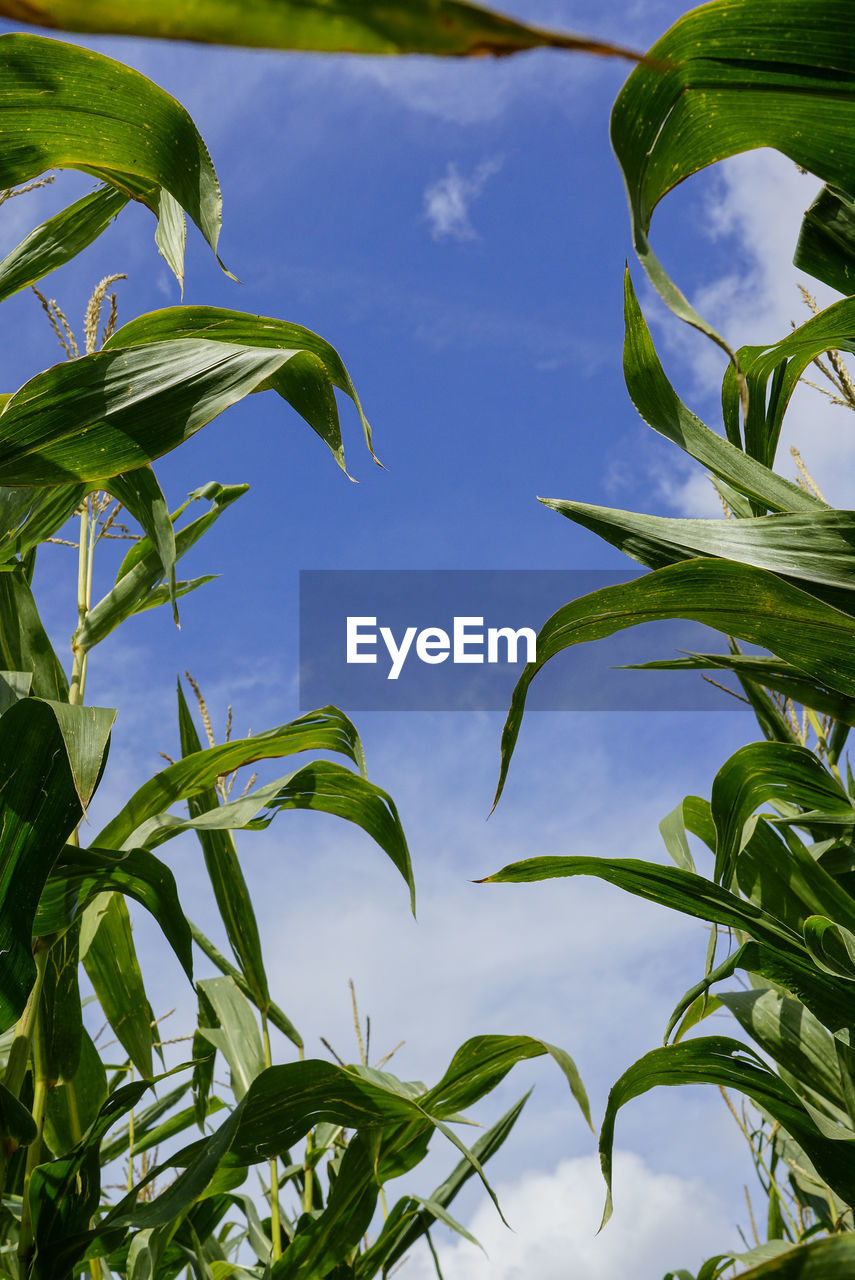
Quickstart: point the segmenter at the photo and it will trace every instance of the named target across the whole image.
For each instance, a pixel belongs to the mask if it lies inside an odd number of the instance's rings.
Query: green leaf
[[[174,876],[168,867],[147,850],[137,849],[119,852],[93,847],[85,849],[67,845],[60,855],[43,890],[33,927],[34,936],[62,933],[99,894],[115,890],[138,901],[154,916],[188,976],[192,980],[192,941],[189,925],[181,908]]]
[[[0,671],[0,717],[17,702],[30,695],[32,680],[32,675],[28,672]]]
[[[128,196],[110,186],[104,186],[87,195],[37,227],[0,261],[0,301],[33,284],[74,257],[92,243],[128,203]]]
[[[793,1090],[763,1064],[762,1060],[745,1045],[724,1037],[711,1037],[685,1041],[655,1050],[645,1055],[626,1071],[611,1090],[600,1136],[600,1158],[608,1190],[603,1223],[612,1215],[611,1185],[613,1140],[616,1115],[622,1106],[656,1086],[707,1083],[735,1089],[745,1094],[770,1115],[800,1144],[821,1175],[846,1202],[851,1203],[855,1197],[855,1178],[852,1171],[851,1141],[855,1136],[843,1128],[839,1128],[839,1139],[826,1136]]]
[[[55,859],[80,820],[104,761],[114,713],[90,708],[67,707],[27,698],[16,703],[0,719],[0,949],[4,957],[0,982],[0,1030],[10,1028],[21,1013],[36,974],[32,951],[32,927],[40,895]]]
[[[681,618],[703,623],[722,632],[773,650],[775,654],[848,697],[855,695],[855,660],[852,656],[855,619],[767,572],[745,565],[709,559],[682,562],[650,573],[637,580],[601,590],[565,605],[548,620],[537,637],[537,663],[527,665],[516,685],[502,737],[501,768],[495,803],[501,794],[521,723],[529,684],[548,659],[573,645],[599,639],[639,623],[669,618]]]
[[[345,470],[341,433],[333,388],[337,387],[351,399],[358,412],[369,451],[373,454],[371,431],[352,381],[337,351],[321,337],[302,326],[269,317],[261,317],[215,307],[187,306],[164,309],[138,317],[119,329],[105,345],[108,350],[140,346],[172,340],[205,340],[261,350],[277,350],[285,356],[284,362],[270,376],[266,385],[279,393],[309,424],[327,444],[341,468]]]
[[[627,269],[624,280],[625,335],[623,357],[624,376],[630,397],[638,413],[648,425],[674,443],[740,494],[775,511],[813,513],[825,510],[825,506],[818,498],[785,479],[742,451],[738,439],[738,425],[735,439],[724,439],[698,419],[680,400],[667,378],[655,350],[649,330],[639,305]]]
[[[308,750],[339,752],[361,767],[365,764],[356,728],[338,708],[326,707],[306,714],[294,721],[246,739],[236,740],[196,753],[167,767],[139,788],[116,816],[102,831],[93,843],[114,848],[124,848],[136,829],[149,818],[164,811],[169,805],[205,792],[216,780],[238,768],[262,759],[277,758]]]
[[[133,1083],[122,1087],[109,1097],[82,1140],[67,1156],[38,1166],[33,1170],[30,1188],[30,1201],[37,1252],[31,1280],[66,1280],[73,1264],[82,1257],[89,1237],[90,1221],[98,1209],[100,1198],[100,1172],[99,1147],[102,1139],[116,1120],[133,1108],[149,1087],[146,1083]]]
[[[128,911],[122,896],[114,892],[100,898],[85,909],[82,919],[80,952],[82,961],[105,1015],[119,1041],[144,1080],[153,1077],[152,1047],[153,1043],[152,1012],[147,998],[133,941]]]
[[[89,651],[129,616],[149,606],[163,574],[162,557],[147,536],[131,546],[120,567],[114,587],[89,611],[75,633],[75,642],[82,651]],[[170,517],[173,527],[192,501],[207,500],[212,504],[209,510],[174,533],[175,550],[174,557],[177,562],[190,550],[228,507],[249,490],[247,485],[222,486],[214,481],[192,491],[187,501]]]
[[[742,683],[772,689],[801,704],[849,725],[855,725],[855,699],[847,698],[830,689],[817,679],[810,679],[792,665],[778,659],[750,654],[724,654],[692,653],[678,659],[658,660],[642,664],[633,664],[627,669],[688,670],[730,670],[737,674]]]
[[[72,45],[20,32],[0,35],[0,119],[0,187],[7,188],[26,182],[55,167],[80,169],[145,202],[157,213],[161,190],[169,193],[195,222],[215,252],[221,223],[221,198],[216,175],[203,142],[187,112],[176,101],[141,74],[103,55]]]
[[[855,294],[855,200],[844,191],[826,186],[821,190],[808,209],[804,217],[794,257],[794,265],[845,295]]]
[[[35,696],[60,702],[68,702],[68,684],[66,676],[42,624],[35,601],[23,568],[17,565],[12,572],[0,574],[0,664],[7,669],[32,674],[32,691]]]
[[[832,1037],[821,1024],[800,1002],[773,989],[719,992],[717,999],[737,1020],[743,1029],[764,1053],[768,1054],[778,1066],[808,1085],[836,1107],[844,1106],[844,1095],[840,1069]]]
[[[368,780],[334,763],[319,761],[307,765],[290,775],[276,780],[223,805],[187,819],[164,813],[157,814],[136,828],[128,842],[154,847],[186,830],[209,831],[267,827],[276,811],[309,808],[343,818],[362,828],[384,851],[403,877],[409,889],[411,909],[415,915],[415,887],[410,855],[398,813],[391,796]],[[256,816],[266,809],[273,811],[269,816]]]
[[[437,1218],[432,1206],[447,1207],[475,1173],[471,1165],[465,1158],[457,1164],[449,1176],[432,1193],[427,1201],[419,1201],[410,1196],[403,1197],[391,1210],[376,1241],[361,1254],[356,1264],[357,1280],[370,1280],[382,1269],[389,1271],[394,1265],[427,1231]],[[472,1145],[472,1154],[483,1164],[498,1151],[511,1131],[528,1098],[528,1093]]]
[[[226,976],[230,977],[246,997],[255,1003],[255,996],[243,974],[230,963],[192,921],[188,921],[193,939],[210,961]],[[268,1021],[285,1035],[299,1049],[304,1049],[304,1042],[299,1033],[278,1005],[268,999],[266,1014]]]
[[[168,5],[162,0],[142,0],[130,10],[116,0],[46,0],[35,17],[42,23],[71,30],[158,37],[267,48],[374,54],[424,53],[457,56],[503,55],[540,46],[634,58],[638,56],[606,42],[537,28],[459,0],[400,0],[382,4],[374,0],[338,0],[333,8],[316,0],[301,4],[298,0],[260,0],[250,8],[234,0],[212,0],[201,9],[188,4]],[[17,0],[6,0],[0,11],[18,21],[35,19]]]
[[[38,1133],[36,1122],[32,1114],[4,1085],[0,1084],[0,1138],[9,1152],[21,1146],[27,1146],[34,1142]]]
[[[231,1088],[236,1100],[240,1100],[265,1067],[264,1052],[256,1020],[248,1002],[229,977],[200,980],[198,984],[216,1014],[220,1026],[200,1028],[201,1034],[222,1053],[229,1065]]]
[[[842,1234],[804,1243],[777,1257],[741,1273],[741,1280],[849,1280],[855,1260],[855,1239],[849,1234]]]
[[[802,941],[797,933],[768,913],[700,876],[682,869],[638,860],[550,856],[534,858],[508,865],[479,883],[530,883],[553,878],[589,875],[605,880],[634,895],[695,917],[743,931],[789,955],[804,955]]]
[[[477,1036],[468,1040],[456,1051],[442,1079],[423,1096],[423,1105],[433,1113],[446,1118],[472,1105],[498,1085],[514,1065],[521,1061],[548,1054],[560,1067],[589,1126],[593,1129],[586,1092],[574,1063],[566,1052],[539,1039],[525,1036],[493,1036]]]
[[[61,486],[48,490],[36,488],[0,488],[0,561],[8,561],[12,556],[21,557],[45,540],[57,533],[79,507],[86,493],[85,485]]]
[[[809,749],[801,746],[772,742],[748,744],[733,754],[717,773],[712,789],[711,806],[717,833],[715,880],[728,885],[736,867],[736,861],[754,828],[750,815],[764,802],[776,798],[810,809],[818,808],[854,818],[851,798]],[[839,894],[843,901],[849,895]],[[852,907],[848,918],[853,919]]]
[[[822,971],[855,982],[855,934],[844,927],[820,915],[813,915],[805,921],[804,932],[806,945],[812,958]]]
[[[704,555],[744,563],[807,583],[819,583],[852,591],[855,583],[855,511],[816,511],[812,513],[778,514],[746,519],[677,519],[640,514],[557,499],[539,499],[544,504],[594,533],[652,570]]]
[[[231,947],[257,1007],[263,1012],[271,1002],[257,922],[247,884],[241,870],[233,838],[230,831],[197,830],[206,866],[222,921]],[[177,688],[179,732],[182,758],[187,757],[201,750],[201,744],[179,680]],[[215,787],[211,786],[189,799],[188,806],[191,817],[197,817],[207,811],[219,808],[219,796]]]
[[[814,0],[718,0],[685,14],[652,48],[648,57],[662,64],[636,67],[621,92],[612,111],[611,137],[627,186],[635,247],[648,274],[672,310],[728,349],[723,339],[705,324],[670,280],[649,246],[648,235],[652,213],[660,199],[684,179],[724,157],[760,147],[773,147],[825,181],[851,192],[855,175],[855,104],[850,93],[855,64],[855,17],[847,0],[830,0],[818,7]]]
[[[737,352],[749,394],[749,407],[744,426],[746,452],[770,467],[774,460],[784,415],[800,379],[813,360],[831,348],[855,353],[855,340],[852,335],[855,318],[855,300],[845,299],[822,311],[772,346],[745,346]],[[725,377],[722,392],[722,403],[725,419],[738,419],[739,395],[734,370],[729,368]],[[845,522],[846,513],[833,513]]]
[[[54,1155],[62,1156],[71,1151],[95,1120],[107,1097],[107,1083],[105,1070],[98,1052],[88,1034],[83,1031],[79,1068],[71,1078],[61,1080],[48,1093],[45,1122],[45,1139]]]
[[[145,465],[128,474],[112,478],[108,487],[110,491],[141,526],[158,558],[162,576],[166,579],[169,596],[173,609],[173,619],[178,625],[178,612],[176,600],[176,577],[175,568],[177,553],[175,533],[171,516],[164,496],[151,467]]]

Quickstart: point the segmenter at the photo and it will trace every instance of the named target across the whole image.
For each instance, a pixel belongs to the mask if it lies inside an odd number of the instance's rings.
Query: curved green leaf
[[[129,197],[111,186],[104,186],[87,195],[37,227],[0,261],[0,302],[31,285],[70,260],[93,242],[127,204]]]
[[[749,654],[722,654],[692,653],[677,659],[657,660],[647,663],[630,665],[627,669],[687,670],[734,671],[743,683],[775,690],[794,701],[851,726],[855,726],[855,699],[847,698],[830,689],[817,679],[810,679],[795,667],[778,659]],[[794,738],[788,734],[788,741]]]
[[[612,111],[611,137],[627,186],[636,251],[655,286],[675,313],[707,334],[727,350],[727,344],[687,303],[651,250],[648,235],[652,213],[660,199],[684,179],[720,159],[755,148],[772,146],[827,182],[851,192],[855,181],[855,101],[851,93],[855,72],[855,16],[847,0],[828,0],[820,6],[811,0],[718,0],[687,13],[653,46],[649,56],[664,65],[636,67],[621,92]]]
[[[344,457],[337,409],[333,390],[335,386],[351,399],[359,414],[367,445],[373,456],[371,431],[352,381],[337,351],[320,336],[299,325],[269,317],[260,317],[216,307],[184,306],[165,309],[140,316],[120,328],[105,345],[106,349],[137,347],[155,342],[183,339],[201,339],[260,349],[272,349],[291,353],[291,357],[270,378],[269,383],[309,424],[327,444],[343,471]]]
[[[127,841],[153,848],[185,830],[205,832],[267,827],[273,816],[257,817],[263,810],[312,809],[338,816],[359,826],[381,847],[402,875],[409,889],[411,909],[415,915],[415,888],[410,856],[400,819],[392,798],[384,791],[361,776],[331,762],[319,761],[307,765],[292,774],[261,787],[236,800],[186,819],[163,812],[153,816],[134,830]]]
[[[34,937],[64,932],[98,894],[115,891],[132,898],[145,907],[155,918],[188,976],[192,980],[192,939],[189,925],[181,909],[174,877],[170,869],[146,849],[133,849],[119,853],[95,847],[83,849],[67,844],[55,864],[42,893],[33,926]]]
[[[9,670],[32,675],[32,690],[34,695],[60,703],[68,700],[68,682],[64,671],[45,631],[23,566],[17,564],[12,571],[0,574],[0,665]]]
[[[812,751],[802,746],[773,742],[763,742],[748,745],[736,751],[720,769],[713,782],[711,804],[717,835],[715,878],[720,883],[729,884],[735,869],[737,859],[754,829],[751,816],[760,805],[774,797],[809,809],[820,809],[843,816],[854,817],[852,802],[845,790],[822,765]]]
[[[640,1059],[622,1075],[610,1092],[600,1138],[600,1157],[607,1188],[607,1198],[603,1218],[604,1224],[612,1214],[612,1152],[616,1114],[624,1104],[657,1086],[707,1083],[735,1089],[745,1094],[770,1115],[800,1144],[823,1178],[848,1203],[855,1201],[855,1177],[852,1166],[852,1143],[855,1135],[841,1127],[836,1139],[819,1130],[816,1122],[793,1090],[765,1066],[760,1058],[745,1045],[724,1037],[709,1037],[686,1041],[654,1050]]]
[[[161,771],[141,787],[101,832],[93,844],[120,849],[126,846],[129,838],[140,825],[179,801],[205,792],[216,780],[238,768],[262,759],[278,758],[308,750],[339,752],[363,769],[364,758],[357,731],[351,721],[339,709],[329,706],[307,714],[294,721],[246,739],[236,740],[190,755]]]
[[[494,806],[501,794],[523,716],[527,691],[532,679],[550,657],[576,644],[598,639],[642,622],[675,617],[700,622],[731,636],[771,649],[777,655],[847,696],[855,696],[855,619],[767,572],[744,565],[709,559],[682,562],[650,573],[635,581],[600,590],[564,606],[548,620],[537,637],[537,663],[527,665],[515,688],[502,737],[500,776]]]
[[[52,167],[82,169],[157,209],[162,188],[189,214],[215,252],[221,223],[221,198],[216,175],[203,142],[187,112],[176,101],[141,74],[109,58],[76,46],[19,32],[0,35],[0,187],[7,188],[26,182]]]
[[[805,921],[804,929],[805,943],[812,958],[822,971],[850,981],[855,981],[855,933],[844,927],[820,915],[813,915]]]
[[[855,1238],[850,1234],[840,1234],[802,1244],[779,1256],[741,1273],[741,1280],[849,1280],[855,1263]]]
[[[673,867],[631,859],[610,859],[580,856],[570,857],[546,856],[529,859],[508,865],[478,883],[528,883],[555,878],[589,875],[605,880],[634,895],[695,917],[744,931],[757,939],[796,956],[804,954],[802,940],[796,932],[768,913],[697,874]]]
[[[231,978],[242,992],[259,1007],[254,993],[243,974],[230,963],[192,921],[188,921],[193,939],[209,960],[226,976]],[[298,1049],[304,1049],[304,1042],[299,1033],[278,1005],[271,1001],[266,1004],[267,1020],[293,1042]]]
[[[774,460],[784,415],[800,379],[813,360],[831,348],[855,353],[855,300],[845,299],[832,305],[771,346],[748,346],[740,348],[738,356],[749,392],[749,407],[744,426],[746,452],[770,467]],[[722,405],[725,419],[734,422],[738,419],[739,395],[735,374],[731,366],[725,375],[722,391]]]
[[[133,1064],[144,1079],[149,1080],[153,1077],[153,1043],[155,1039],[152,1010],[147,998],[135,946],[127,907],[121,894],[114,892],[97,899],[84,910],[81,923],[80,957],[105,1016]]]
[[[130,9],[118,0],[41,0],[37,14],[23,0],[5,0],[0,11],[18,21],[32,21],[69,30],[158,37],[267,48],[374,54],[424,53],[457,56],[504,55],[531,48],[546,47],[634,58],[638,56],[604,41],[541,29],[459,0],[386,0],[336,0],[332,5],[319,0],[255,0],[250,6],[237,0],[211,0],[202,7],[184,3],[168,4],[163,0],[141,0]]]

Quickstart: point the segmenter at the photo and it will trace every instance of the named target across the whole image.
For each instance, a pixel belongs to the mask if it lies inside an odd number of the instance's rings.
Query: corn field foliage
[[[565,1050],[529,1036],[473,1036],[431,1087],[397,1078],[360,1037],[357,1062],[312,1060],[271,985],[234,835],[288,820],[287,810],[316,808],[362,827],[415,902],[414,872],[395,801],[368,775],[357,728],[332,705],[243,739],[215,742],[201,690],[179,684],[176,706],[181,755],[142,785],[85,846],[81,824],[105,770],[115,711],[86,704],[89,654],[132,615],[162,605],[174,615],[209,578],[180,579],[177,563],[245,493],[245,485],[206,483],[170,512],[152,465],[232,405],[260,390],[281,396],[345,468],[336,392],[350,402],[372,453],[372,435],[346,364],[329,342],[292,321],[203,306],[165,308],[118,326],[111,277],[96,286],[79,336],[38,284],[92,243],[132,201],[152,211],[156,248],[182,284],[188,216],[216,254],[222,209],[216,173],[204,142],[182,106],[139,73],[85,48],[25,32],[0,35],[0,204],[44,181],[50,168],[76,168],[96,180],[93,191],[33,230],[0,263],[0,300],[34,286],[66,357],[0,399],[0,1273],[10,1280],[245,1278],[256,1280],[362,1280],[389,1275],[417,1248],[435,1254],[430,1232],[438,1224],[468,1235],[452,1214],[455,1197],[474,1178],[493,1196],[484,1168],[519,1119],[524,1097],[469,1145],[460,1135],[464,1115],[524,1059],[548,1057],[589,1124],[585,1087]],[[722,764],[707,798],[687,796],[661,824],[672,865],[571,856],[518,861],[489,878],[498,883],[592,874],[712,926],[705,972],[687,974],[662,1046],[631,1065],[612,1090],[599,1138],[609,1217],[612,1140],[620,1107],[658,1084],[705,1083],[721,1086],[751,1146],[765,1206],[752,1248],[711,1258],[693,1280],[748,1266],[747,1276],[836,1280],[855,1266],[855,1043],[855,785],[844,750],[855,715],[855,513],[831,510],[802,467],[796,482],[773,470],[781,426],[795,385],[818,364],[833,397],[855,409],[855,391],[843,356],[855,345],[855,161],[855,14],[847,0],[719,0],[685,15],[633,69],[612,113],[612,141],[626,181],[635,247],[642,267],[671,309],[728,352],[720,431],[702,422],[674,393],[626,273],[624,374],[640,417],[710,472],[725,506],[722,520],[664,519],[554,498],[547,505],[615,545],[651,572],[559,608],[538,637],[539,666],[563,649],[657,618],[699,619],[722,633],[722,649],[656,665],[734,674],[757,717],[759,737]],[[721,158],[761,146],[775,147],[826,184],[805,217],[795,262],[844,296],[773,346],[733,349],[691,307],[654,254],[649,239],[654,208],[678,182]],[[306,50],[447,55],[507,54],[538,47],[611,56],[627,53],[595,39],[541,30],[456,0],[297,2],[45,0],[37,15],[42,26]],[[182,1064],[168,1065],[131,932],[128,898],[152,915],[192,987],[199,1012]],[[78,615],[69,660],[51,648],[31,586],[38,547],[72,528],[78,551]],[[226,958],[184,912],[163,844],[194,831],[232,955]],[[438,1187],[394,1199],[385,1184],[416,1169],[432,1144],[445,1144],[450,1173]],[[98,543],[128,526],[138,531],[105,597],[91,598]],[[90,1037],[78,987],[81,964],[116,1043],[107,1053]],[[521,726],[533,666],[519,680],[503,735],[500,794]],[[725,1008],[743,1038],[703,1035],[705,1017]],[[288,758],[282,777],[258,785],[252,764]],[[0,14],[26,26],[34,8],[11,0]],[[287,1062],[273,1061],[271,1027],[291,1046]],[[195,979],[199,955],[218,976]]]

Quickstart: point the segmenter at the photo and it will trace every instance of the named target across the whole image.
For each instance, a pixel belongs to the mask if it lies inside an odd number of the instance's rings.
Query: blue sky
[[[717,514],[704,479],[636,419],[620,374],[622,270],[631,250],[622,180],[608,143],[608,109],[629,69],[624,63],[540,53],[496,63],[352,60],[104,40],[86,42],[141,69],[185,103],[212,151],[225,195],[221,256],[244,283],[231,284],[192,231],[185,299],[288,318],[324,334],[344,357],[372,423],[384,472],[370,462],[351,406],[341,405],[351,485],[313,434],[272,394],[250,397],[156,467],[171,504],[208,479],[252,487],[184,564],[222,577],[184,603],[180,634],[163,611],[137,619],[92,654],[87,698],[120,709],[109,772],[96,805],[104,817],[175,748],[174,676],[189,666],[222,723],[231,702],[238,731],[263,729],[296,715],[297,573],[302,568],[626,568],[620,555],[535,502],[538,493],[668,514]],[[353,977],[383,1049],[405,1037],[397,1070],[430,1081],[463,1038],[481,1031],[528,1032],[563,1046],[577,1059],[599,1120],[609,1086],[635,1057],[658,1043],[672,1005],[702,969],[705,931],[598,883],[578,881],[519,889],[474,886],[469,881],[530,853],[593,853],[663,859],[656,823],[688,792],[705,794],[725,756],[756,735],[753,720],[739,713],[536,714],[527,718],[503,802],[488,824],[502,716],[480,713],[359,714],[371,777],[396,797],[410,841],[421,902],[419,925],[407,918],[404,888],[364,837],[318,815],[293,814],[239,847],[258,903],[276,996],[319,1054],[321,1033],[350,1054],[347,978]],[[662,1091],[632,1105],[619,1122],[615,1221],[593,1245],[600,1203],[592,1140],[553,1071],[541,1062],[515,1074],[486,1115],[538,1084],[516,1135],[494,1167],[525,1236],[531,1188],[550,1210],[538,1275],[563,1278],[570,1252],[581,1249],[578,1280],[617,1280],[631,1258],[639,1275],[690,1265],[736,1239],[749,1167],[738,1135],[714,1090]],[[815,185],[775,157],[753,155],[687,183],[654,218],[654,241],[677,280],[737,342],[775,340],[802,311],[788,265],[798,218]],[[154,248],[152,216],[131,208],[90,251],[48,282],[73,323],[100,277],[121,270],[120,319],[179,301],[176,286]],[[647,47],[687,6],[666,0],[618,1],[604,15],[594,3],[520,3],[518,15]],[[665,317],[632,268],[672,378],[691,404],[715,427],[719,353]],[[5,391],[59,357],[36,300],[26,293],[8,302],[0,368]],[[844,498],[835,413],[794,407],[795,437],[834,500]],[[74,622],[74,554],[57,547],[38,567],[43,612],[62,654]],[[462,1246],[444,1245],[448,1280],[512,1280],[522,1263],[485,1219],[474,1192],[462,1206],[488,1235],[494,1256],[484,1272]],[[136,934],[154,1004],[191,1016],[192,1000],[142,917]],[[89,183],[78,175],[62,175],[54,188],[6,205],[5,245]],[[167,846],[190,913],[218,932],[193,843]],[[444,1152],[417,1186],[425,1195],[452,1160]]]

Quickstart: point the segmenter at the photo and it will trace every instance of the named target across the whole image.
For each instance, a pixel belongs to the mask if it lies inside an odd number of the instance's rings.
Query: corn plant
[[[664,1042],[631,1066],[612,1088],[600,1137],[601,1160],[608,1191],[604,1219],[610,1216],[612,1144],[621,1106],[660,1084],[709,1083],[743,1095],[754,1107],[740,1116],[767,1200],[766,1240],[738,1258],[750,1277],[848,1277],[855,1261],[855,1191],[850,1154],[855,1136],[852,1042],[855,980],[855,781],[842,753],[855,717],[855,515],[830,508],[802,465],[794,481],[773,470],[782,423],[795,387],[816,364],[831,379],[831,397],[852,406],[852,382],[841,353],[855,352],[855,297],[845,296],[772,345],[731,347],[690,305],[654,254],[649,237],[654,207],[677,183],[721,158],[761,146],[773,146],[826,183],[805,217],[795,256],[797,266],[847,296],[855,289],[855,14],[839,0],[719,0],[688,13],[651,49],[649,62],[633,70],[612,111],[612,141],[626,180],[635,247],[648,277],[675,314],[716,341],[730,359],[722,386],[722,430],[712,430],[680,400],[665,374],[627,271],[623,368],[629,396],[642,419],[709,472],[726,511],[719,520],[662,518],[553,498],[546,505],[609,542],[651,571],[640,578],[568,603],[551,617],[538,635],[538,657],[518,682],[504,729],[498,801],[519,733],[528,687],[545,661],[567,648],[646,621],[676,617],[704,622],[727,638],[726,650],[659,661],[654,666],[733,674],[756,717],[762,738],[741,748],[718,770],[708,799],[689,795],[662,821],[662,836],[675,865],[571,855],[535,857],[506,867],[488,879],[509,884],[588,874],[709,923],[713,930],[703,973],[678,1003]],[[728,1009],[747,1038],[689,1035],[714,1009]],[[734,1265],[732,1253],[705,1262],[697,1280],[713,1280]],[[712,986],[743,973],[747,988],[710,994]]]
[[[307,1059],[302,1036],[271,995],[257,924],[233,833],[266,826],[286,810],[316,808],[362,827],[401,875],[414,904],[414,870],[392,797],[368,779],[357,729],[341,711],[328,706],[250,737],[215,742],[202,693],[194,686],[206,744],[179,683],[177,711],[181,755],[136,790],[85,848],[80,827],[105,768],[115,712],[85,703],[89,658],[102,640],[138,613],[164,604],[177,621],[179,602],[210,579],[179,580],[177,563],[245,493],[246,485],[209,483],[171,511],[151,465],[245,396],[263,390],[279,395],[346,467],[335,391],[350,399],[372,455],[371,432],[346,367],[331,344],[295,323],[213,307],[172,306],[119,324],[113,275],[96,285],[78,338],[59,303],[36,288],[45,276],[89,246],[131,200],[155,214],[157,249],[182,285],[187,216],[216,252],[221,219],[220,189],[208,151],[186,111],[152,82],[109,58],[38,35],[0,35],[0,204],[41,183],[48,168],[76,168],[97,180],[93,191],[37,227],[0,262],[0,300],[33,286],[66,357],[0,400],[0,1098],[0,1274],[15,1280],[63,1280],[74,1275],[142,1277],[369,1277],[390,1272],[438,1221],[463,1232],[448,1210],[461,1188],[482,1169],[512,1130],[525,1098],[468,1147],[453,1126],[520,1061],[546,1055],[555,1061],[589,1124],[588,1102],[575,1066],[563,1050],[528,1036],[482,1036],[467,1040],[433,1088],[396,1078],[361,1045],[357,1063]],[[76,30],[117,31],[294,48],[357,49],[370,52],[497,53],[540,45],[621,53],[595,41],[540,31],[463,3],[330,6],[272,3],[247,8],[214,0],[207,4],[63,4],[40,7],[37,19]],[[169,1067],[133,938],[127,898],[151,913],[198,997],[198,1019],[185,1062]],[[36,555],[57,540],[77,549],[77,615],[68,670],[44,631],[33,587]],[[233,957],[226,958],[186,915],[161,845],[190,830],[196,835]],[[407,1193],[388,1208],[384,1184],[418,1166],[436,1133],[456,1150],[448,1178],[423,1198]],[[105,596],[93,600],[94,565],[105,538],[134,537]],[[235,775],[255,761],[311,757],[277,780],[231,793]],[[119,1048],[100,1051],[79,994],[81,964]],[[273,1062],[271,1027],[291,1042],[292,1060]],[[199,951],[218,976],[195,978]],[[30,7],[9,3],[0,14],[27,19]],[[229,1066],[228,1087],[215,1083],[216,1060]]]

